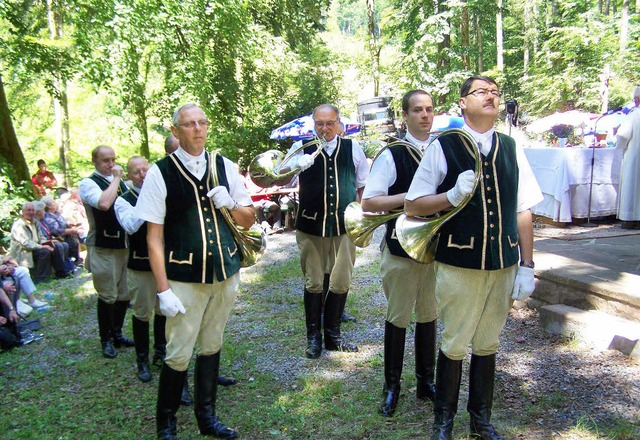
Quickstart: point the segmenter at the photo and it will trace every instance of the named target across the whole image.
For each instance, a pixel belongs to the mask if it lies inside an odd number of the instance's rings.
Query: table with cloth
[[[587,218],[589,214],[589,199],[591,172],[591,160],[594,153],[593,184],[590,217],[598,217],[615,215],[617,211],[618,189],[620,182],[620,174],[622,151],[614,148],[595,148],[573,147],[571,148],[525,148],[524,151],[537,179],[544,196],[544,200],[532,208],[532,214],[547,217],[557,222],[571,222],[573,218]]]

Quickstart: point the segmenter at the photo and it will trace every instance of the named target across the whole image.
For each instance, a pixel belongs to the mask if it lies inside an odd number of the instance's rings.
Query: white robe
[[[621,125],[617,132],[617,140],[616,147],[624,150],[624,154],[622,164],[620,189],[619,194],[618,218],[623,221],[640,221],[640,109],[636,108],[628,117],[626,121]]]

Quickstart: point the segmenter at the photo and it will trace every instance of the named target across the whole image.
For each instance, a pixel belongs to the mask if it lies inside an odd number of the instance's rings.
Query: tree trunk
[[[484,72],[483,48],[483,40],[481,24],[481,15],[477,13],[475,17],[476,25],[477,52],[477,69],[479,73]]]
[[[524,16],[524,35],[523,62],[523,74],[525,78],[528,77],[529,66],[530,60],[530,44],[531,22],[530,24],[531,16],[531,11],[529,5],[525,3],[523,12]]]
[[[58,71],[54,71],[52,80],[54,111],[56,129],[56,138],[59,151],[59,161],[63,176],[63,186],[67,187],[70,183],[70,168],[67,160],[70,136],[69,131],[68,102],[66,90],[66,81]],[[59,5],[53,0],[47,0],[47,12],[50,35],[50,40],[59,40],[63,37],[62,17],[58,9]]]
[[[379,75],[379,65],[380,49],[378,45],[377,37],[375,27],[375,5],[374,0],[367,0],[368,31],[369,35],[369,47],[372,64],[372,76],[374,88],[374,95],[376,98],[379,94],[379,84],[380,80]]]
[[[11,117],[11,113],[8,105],[1,74],[0,77],[0,155],[13,167],[14,173],[8,173],[13,184],[17,186],[23,181],[30,182],[30,173],[25,159],[20,147],[15,131]]]
[[[469,14],[468,5],[466,1],[463,4],[461,15],[461,42],[463,50],[462,55],[462,65],[465,70],[470,70],[469,43]]]
[[[504,47],[503,38],[502,15],[503,0],[498,0],[497,3],[496,26],[496,40],[497,62],[497,68],[500,72],[504,71],[504,62],[503,53]]]
[[[450,66],[449,51],[451,43],[451,38],[448,30],[447,33],[442,34],[442,41],[438,43],[438,53],[437,60],[438,72],[442,75],[450,71]],[[448,4],[445,2],[438,2],[437,7],[437,13],[442,14],[449,10]],[[447,102],[447,94],[441,94],[438,100],[438,104],[443,105]],[[450,29],[450,19],[447,18],[448,25],[447,28]]]
[[[626,49],[628,40],[629,18],[629,0],[623,0],[623,4],[621,17],[620,30],[620,53],[623,54]]]

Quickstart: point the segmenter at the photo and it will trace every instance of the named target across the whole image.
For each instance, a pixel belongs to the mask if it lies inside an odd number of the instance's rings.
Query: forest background
[[[423,88],[433,93],[437,113],[456,111],[459,86],[468,75],[481,72],[497,78],[506,99],[518,99],[523,120],[571,109],[599,112],[625,104],[640,81],[640,0],[497,0],[491,1],[469,0],[437,1],[405,0],[0,0],[0,237],[9,228],[24,201],[34,196],[28,180],[42,157],[54,173],[63,176],[60,186],[74,186],[91,170],[90,151],[99,144],[113,145],[123,166],[131,155],[139,154],[154,160],[161,158],[173,108],[190,100],[201,104],[211,122],[208,149],[218,149],[244,167],[256,154],[279,146],[268,138],[273,127],[310,112],[317,103],[335,102],[348,117],[355,114],[357,100],[384,95],[400,98],[408,89]]]

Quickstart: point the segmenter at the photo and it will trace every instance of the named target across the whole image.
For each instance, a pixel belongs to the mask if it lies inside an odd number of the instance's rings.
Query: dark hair
[[[497,86],[496,81],[492,78],[487,76],[478,75],[470,77],[465,81],[461,87],[460,93],[460,97],[466,97],[469,92],[474,81],[478,80],[487,82]]]
[[[38,167],[43,164],[46,165],[46,163],[43,159],[39,159],[37,162],[37,165]]]
[[[407,112],[409,111],[410,99],[414,96],[420,94],[427,95],[431,100],[433,105],[433,97],[427,92],[423,90],[417,89],[416,90],[412,90],[408,92],[403,96],[402,101],[402,110],[403,112]]]

